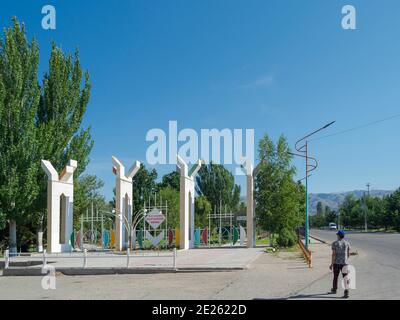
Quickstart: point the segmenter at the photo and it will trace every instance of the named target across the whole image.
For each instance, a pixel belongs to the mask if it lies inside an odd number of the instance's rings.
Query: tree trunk
[[[43,232],[41,231],[39,231],[37,237],[38,235],[38,247],[37,249],[39,253],[43,252]]]
[[[14,219],[11,219],[9,223],[9,247],[10,253],[12,253],[16,254],[17,252],[17,236],[16,231],[17,227],[16,222]]]
[[[39,224],[38,232],[37,237],[38,235],[37,244],[37,249],[39,253],[43,252],[43,216],[41,216]]]

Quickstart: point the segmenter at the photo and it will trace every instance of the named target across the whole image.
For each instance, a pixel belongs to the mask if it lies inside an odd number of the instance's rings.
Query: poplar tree
[[[14,17],[12,27],[4,30],[4,37],[0,39],[0,230],[4,225],[5,220],[9,223],[10,249],[15,252],[17,223],[33,228],[40,226],[44,219],[46,207],[46,198],[47,178],[39,163],[41,159],[49,160],[59,173],[70,159],[78,160],[78,168],[75,172],[75,184],[79,183],[77,178],[85,169],[89,161],[88,157],[94,143],[90,134],[90,128],[82,128],[82,121],[88,105],[90,93],[89,74],[82,71],[77,50],[74,55],[65,55],[60,48],[53,44],[47,73],[45,73],[41,88],[38,81],[39,48],[35,38],[30,43],[26,36],[25,26]]]
[[[201,167],[196,178],[196,191],[199,196],[205,196],[212,205],[212,213],[215,209],[219,213],[223,213],[225,210],[225,206],[228,211],[238,211],[240,200],[240,186],[235,184],[234,176],[224,166],[210,162],[210,164]]]
[[[53,43],[49,64],[49,70],[44,76],[41,97],[36,117],[38,136],[38,144],[39,164],[41,159],[49,160],[59,173],[64,167],[70,158],[78,161],[78,167],[75,172],[74,184],[77,190],[79,182],[78,178],[85,169],[89,161],[88,156],[94,144],[90,134],[90,128],[82,128],[83,117],[86,111],[90,93],[90,85],[88,71],[84,75],[81,68],[78,51],[75,52],[74,56],[65,54]],[[47,177],[42,170],[38,170],[37,181],[40,188],[40,193],[36,200],[34,214],[35,226],[41,231],[45,214],[46,200]]]
[[[16,250],[16,223],[22,220],[25,214],[37,197],[39,190],[36,179],[38,172],[37,156],[38,152],[37,134],[35,118],[38,108],[40,97],[40,89],[37,78],[37,74],[39,59],[39,53],[38,44],[34,38],[30,44],[26,38],[24,25],[20,25],[17,20],[13,17],[13,27],[4,30],[4,38],[0,40],[0,166],[0,215],[5,216],[9,224],[11,252]]]
[[[303,223],[304,219],[304,200],[305,196],[303,187],[294,181],[294,176],[296,172],[295,167],[291,164],[292,156],[287,141],[284,136],[280,137],[276,144],[266,135],[259,141],[259,157],[261,161],[261,165],[255,180],[255,189],[256,211],[257,222],[266,230],[278,235],[278,244],[284,247],[293,245],[295,241],[295,229]]]

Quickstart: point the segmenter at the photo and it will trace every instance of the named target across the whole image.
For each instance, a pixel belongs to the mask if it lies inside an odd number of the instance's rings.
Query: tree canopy
[[[0,209],[0,227],[4,227],[5,219],[19,223],[26,223],[28,215],[31,221],[41,221],[46,209],[46,198],[47,178],[40,165],[41,159],[49,160],[59,173],[70,159],[78,160],[78,167],[75,173],[75,179],[85,170],[93,144],[89,128],[82,128],[82,121],[89,101],[90,91],[89,74],[82,71],[77,51],[73,56],[65,54],[53,43],[49,63],[49,67],[43,78],[42,85],[38,82],[39,48],[35,38],[31,41],[27,40],[25,26],[13,18],[13,26],[4,30],[4,36],[0,40],[0,132]],[[9,227],[16,228],[15,222]]]
[[[276,144],[266,135],[259,141],[259,157],[261,161],[258,173],[255,178],[256,217],[260,226],[274,234],[278,234],[278,239],[282,246],[289,246],[293,244],[295,240],[295,229],[304,222],[304,216],[303,205],[305,201],[305,195],[303,185],[294,181],[295,167],[291,164],[292,156],[286,138],[282,135]]]
[[[225,211],[225,205],[227,210],[232,211],[237,211],[239,206],[240,198],[240,186],[235,184],[234,177],[223,165],[219,165],[212,163],[201,167],[196,178],[197,185],[196,186],[196,191],[198,195],[206,197],[211,204],[213,213],[215,209],[219,213]]]

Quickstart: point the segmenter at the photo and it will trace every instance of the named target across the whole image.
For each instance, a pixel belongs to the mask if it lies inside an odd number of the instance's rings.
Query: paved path
[[[351,245],[351,250],[358,250],[358,256],[351,256],[349,263],[355,266],[356,270],[356,289],[350,291],[350,299],[400,299],[400,234],[376,233],[370,233],[350,232],[345,236]],[[292,298],[297,299],[338,299],[343,293],[342,289],[337,295],[326,295],[327,291],[331,288],[332,273],[329,273],[303,290],[296,293]],[[324,239],[330,242],[334,241],[336,237],[335,232],[319,230],[312,230],[311,235]],[[326,268],[328,268],[330,261],[326,261]]]
[[[213,300],[224,299],[275,299],[289,296],[305,287],[310,283],[322,277],[326,272],[325,268],[321,268],[319,262],[311,269],[307,268],[300,252],[265,253],[263,251],[247,270],[224,272],[197,272],[161,274],[144,274],[88,276],[74,276],[56,275],[56,290],[44,290],[41,286],[42,277],[0,277],[0,299],[209,299]],[[219,261],[222,257],[221,252],[225,252],[226,257],[230,257],[232,264],[243,255],[251,255],[252,250],[244,249],[210,249],[209,252],[196,251],[197,259],[204,260],[203,254],[211,254],[216,256],[209,263],[216,264],[227,263],[227,261]],[[311,245],[315,261],[325,261],[330,249],[324,244],[316,243]],[[182,259],[189,259],[189,255],[181,254]]]

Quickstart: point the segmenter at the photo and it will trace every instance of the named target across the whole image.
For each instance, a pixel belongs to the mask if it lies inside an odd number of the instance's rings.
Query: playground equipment
[[[136,242],[141,250],[150,242],[151,246],[155,247],[160,245],[161,241],[164,241],[164,247],[171,246],[174,236],[173,231],[168,228],[168,205],[167,201],[163,202],[161,198],[159,198],[159,203],[157,203],[157,196],[154,194],[154,204],[151,204],[151,198],[149,199],[149,203],[145,203],[142,211],[136,214],[132,222],[133,249],[136,249]],[[138,226],[142,221],[143,229],[137,230]]]
[[[197,164],[193,166],[189,173],[188,166],[181,157],[177,154],[177,165],[180,170],[180,248],[185,250],[190,248],[194,248],[194,213],[194,186],[195,182],[194,180],[202,164],[201,160],[198,160]]]
[[[41,160],[41,166],[46,173],[48,178],[47,195],[47,209],[48,213],[47,218],[47,251],[53,253],[66,252],[71,251],[71,244],[69,238],[72,232],[73,212],[73,193],[74,189],[73,180],[73,174],[77,166],[77,161],[73,160],[69,160],[68,164],[59,175],[50,162],[46,160]]]
[[[78,248],[84,251],[84,244],[89,245],[93,249],[97,249],[101,248],[103,250],[113,248],[110,246],[113,236],[114,232],[113,227],[113,213],[95,209],[93,207],[93,202],[91,208],[91,212],[89,215],[89,210],[86,211],[86,215],[84,214],[79,218],[80,224],[80,230],[76,233],[75,238],[75,242],[74,249]]]

